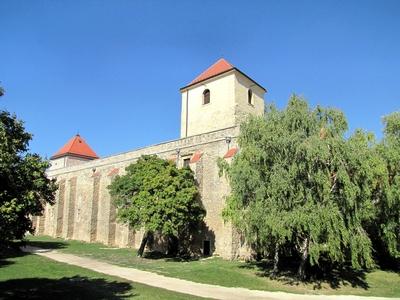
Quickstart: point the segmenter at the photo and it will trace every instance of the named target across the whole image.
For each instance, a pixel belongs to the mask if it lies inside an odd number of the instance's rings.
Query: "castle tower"
[[[220,59],[214,64],[202,73],[186,86],[180,89],[182,95],[181,118],[181,138],[209,132],[239,125],[248,114],[263,115],[264,111],[264,95],[266,91],[263,87],[224,59]]]
[[[66,167],[82,164],[82,163],[99,158],[95,152],[91,148],[79,134],[78,134],[73,137],[57,152],[50,158],[51,166],[48,170],[53,170]]]

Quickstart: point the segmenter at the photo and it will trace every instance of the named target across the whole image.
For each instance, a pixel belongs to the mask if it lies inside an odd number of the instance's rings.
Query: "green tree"
[[[32,137],[29,133],[26,132],[22,122],[12,115],[5,111],[0,111],[0,246],[16,239],[22,239],[26,232],[33,232],[30,216],[41,215],[45,204],[54,202],[54,193],[56,189],[55,183],[51,180],[47,178],[45,172],[49,165],[47,161],[42,160],[39,155],[28,153],[28,144]],[[0,93],[3,94],[3,90],[0,87]]]
[[[347,127],[346,119],[339,110],[318,107],[312,110],[305,100],[294,95],[289,101],[286,109],[281,111],[272,106],[267,109],[264,117],[252,117],[242,125],[238,142],[241,150],[230,165],[220,160],[221,171],[225,171],[230,182],[232,191],[223,214],[229,220],[244,234],[249,244],[259,253],[274,253],[275,261],[274,271],[278,271],[279,255],[285,248],[298,253],[301,259],[297,275],[303,280],[306,275],[306,263],[313,265],[320,263],[322,257],[332,262],[342,263],[350,260],[354,268],[373,266],[371,242],[365,229],[365,224],[373,218],[374,212],[372,197],[374,191],[372,187],[377,179],[381,163],[370,149],[374,141],[372,136],[361,131],[356,132],[349,140],[344,137]]]
[[[173,162],[164,160],[154,156],[143,156],[137,161],[126,168],[126,174],[115,178],[109,187],[110,192],[116,204],[119,220],[129,225],[134,229],[144,228],[145,232],[138,252],[138,256],[142,256],[148,239],[156,232],[168,237],[174,246],[171,252],[176,252],[179,239],[187,238],[187,234],[190,229],[203,219],[204,215],[204,211],[198,199],[198,192],[193,173],[189,168],[178,169]]]
[[[384,158],[387,175],[386,179],[381,197],[378,199],[377,204],[378,211],[376,223],[378,226],[377,231],[385,248],[385,253],[387,253],[394,258],[399,259],[400,257],[400,112],[396,112],[384,117],[383,121],[385,126],[384,133],[384,137],[378,149],[379,154]]]

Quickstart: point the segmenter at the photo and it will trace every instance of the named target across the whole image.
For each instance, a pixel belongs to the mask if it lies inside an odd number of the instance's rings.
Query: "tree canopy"
[[[367,230],[376,220],[377,203],[392,203],[382,198],[383,193],[390,199],[398,197],[398,189],[393,188],[392,192],[384,192],[385,181],[387,170],[383,156],[376,151],[377,144],[373,136],[358,129],[351,137],[346,138],[347,122],[343,113],[335,109],[318,107],[311,109],[305,100],[295,95],[289,101],[285,110],[279,110],[272,106],[267,109],[264,117],[252,117],[242,125],[238,142],[241,150],[230,165],[221,161],[221,167],[226,173],[230,182],[232,191],[227,201],[224,217],[229,220],[242,232],[253,249],[259,253],[274,253],[276,271],[278,267],[279,256],[286,248],[300,256],[298,276],[305,278],[306,264],[318,265],[323,257],[333,263],[350,263],[353,268],[372,267],[374,263],[372,243]],[[393,212],[393,206],[388,206],[383,214],[393,213],[392,222],[383,226],[381,232],[393,232],[394,227],[399,226],[398,211]],[[395,238],[390,234],[386,236],[391,247]],[[396,126],[387,123],[391,133]],[[393,163],[397,160],[397,167],[399,160],[393,157]]]
[[[137,161],[126,168],[126,174],[115,178],[109,187],[110,193],[117,207],[119,220],[129,225],[134,229],[144,228],[146,233],[143,238],[142,244],[137,255],[142,256],[149,235],[157,232],[171,238],[176,242],[194,226],[203,219],[205,213],[198,198],[198,192],[195,180],[192,171],[187,167],[181,169],[177,168],[173,162],[161,159],[155,156],[143,156]]]
[[[384,158],[386,175],[383,187],[384,187],[380,197],[377,202],[377,215],[375,223],[379,225],[376,231],[380,237],[386,251],[389,255],[397,259],[400,259],[400,112],[396,112],[384,117],[383,121],[385,126],[384,131],[384,138],[378,148],[378,154]]]
[[[11,115],[5,111],[0,111],[0,245],[16,239],[22,239],[26,232],[33,232],[30,216],[41,215],[44,207],[45,203],[54,203],[54,193],[56,189],[55,183],[51,180],[47,178],[45,172],[49,165],[47,161],[43,160],[39,155],[28,153],[28,144],[32,137],[29,133],[26,132],[22,121],[18,120],[15,115]]]

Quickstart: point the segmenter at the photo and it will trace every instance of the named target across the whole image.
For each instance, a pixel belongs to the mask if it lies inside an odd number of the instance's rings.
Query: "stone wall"
[[[117,174],[124,174],[125,167],[137,160],[143,154],[155,154],[163,158],[176,160],[178,166],[183,166],[183,159],[192,157],[194,153],[201,153],[200,159],[190,165],[194,172],[199,185],[202,203],[207,212],[204,223],[196,239],[197,246],[201,248],[205,240],[210,241],[212,254],[228,258],[246,255],[246,249],[237,243],[237,234],[234,233],[230,224],[224,222],[221,215],[225,202],[225,197],[229,192],[229,186],[225,178],[218,175],[217,159],[224,156],[229,148],[236,147],[237,126],[155,145],[129,152],[87,162],[83,164],[49,171],[48,176],[52,178],[56,178],[59,185],[56,204],[52,206],[47,205],[43,216],[35,219],[37,233],[53,236],[90,242],[100,242],[111,246],[139,248],[143,231],[134,232],[125,225],[118,223],[116,219],[116,210],[110,198],[107,187]],[[231,137],[231,142],[227,144],[226,137]]]

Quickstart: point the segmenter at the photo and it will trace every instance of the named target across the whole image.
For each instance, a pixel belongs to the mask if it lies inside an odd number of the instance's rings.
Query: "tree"
[[[238,142],[241,150],[230,165],[220,160],[221,171],[225,171],[231,186],[231,194],[228,198],[224,214],[225,219],[230,220],[245,236],[248,242],[258,254],[274,253],[275,261],[274,271],[277,272],[280,252],[288,248],[299,254],[300,260],[298,275],[303,280],[306,275],[306,264],[318,265],[322,258],[338,263],[350,261],[352,266],[356,268],[373,266],[371,242],[365,229],[365,224],[374,217],[373,201],[374,187],[382,163],[370,149],[374,141],[371,135],[358,130],[349,140],[344,137],[347,127],[346,119],[340,111],[334,109],[318,107],[312,110],[304,99],[294,95],[289,101],[286,109],[281,111],[272,106],[267,109],[265,117],[252,117],[242,125]]]
[[[132,164],[126,168],[126,175],[116,177],[109,187],[110,193],[117,207],[119,220],[129,225],[134,229],[144,228],[145,232],[138,252],[138,256],[142,256],[148,239],[156,232],[166,236],[176,244],[188,231],[193,226],[203,219],[204,215],[204,211],[198,199],[198,193],[193,173],[188,167],[178,169],[173,162],[164,160],[154,156],[142,156],[137,162]]]
[[[30,216],[41,215],[44,207],[45,203],[54,203],[54,194],[56,187],[55,182],[47,178],[45,172],[49,165],[48,162],[43,160],[39,155],[28,153],[28,144],[32,137],[29,133],[26,132],[22,121],[18,120],[15,115],[11,115],[5,111],[0,111],[0,245],[3,245],[14,240],[18,240],[23,238],[26,232],[32,232],[33,228]],[[3,91],[0,87],[0,92],[2,95]]]
[[[377,218],[375,222],[378,226],[377,230],[381,243],[384,245],[385,253],[396,259],[400,259],[400,112],[396,112],[384,117],[383,121],[385,126],[384,131],[384,137],[378,148],[378,152],[383,158],[385,162],[385,169],[387,176],[383,185],[383,189],[381,196],[377,202]]]

